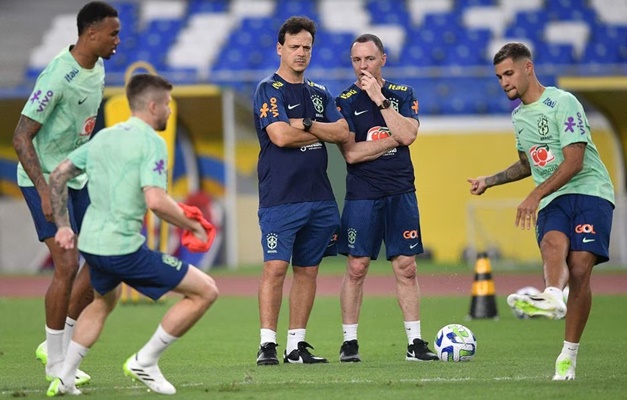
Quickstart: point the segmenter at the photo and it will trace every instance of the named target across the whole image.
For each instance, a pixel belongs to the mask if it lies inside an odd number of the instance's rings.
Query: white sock
[[[560,356],[564,356],[570,359],[575,366],[576,362],[576,359],[578,351],[579,345],[579,343],[574,343],[566,341],[564,341]]]
[[[343,335],[344,341],[357,340],[357,332],[358,324],[344,324],[342,325],[343,331]]]
[[[420,321],[404,321],[405,330],[407,335],[408,343],[409,345],[413,344],[414,339],[420,339],[421,337],[421,325]]]
[[[270,329],[266,329],[262,328],[261,330],[260,328],[260,344],[268,343],[269,342],[273,343],[277,343],[276,338],[276,332]]]
[[[66,317],[65,325],[63,337],[63,349],[64,353],[66,352],[69,344],[72,338],[73,333],[75,325],[76,325],[76,320],[73,319],[68,316],[69,317]]]
[[[556,287],[546,287],[544,291],[544,293],[548,294],[554,298],[555,299],[561,301],[563,301],[563,291],[560,289]]]
[[[178,338],[167,333],[160,324],[156,331],[150,339],[137,353],[137,359],[141,367],[142,366],[147,366],[157,364],[160,356],[172,343],[178,339]]]
[[[48,356],[48,361],[46,366],[46,370],[48,375],[55,376],[53,372],[58,365],[60,366],[64,359],[63,338],[64,331],[51,329],[46,326],[45,329],[46,333],[46,337]]]
[[[70,386],[74,384],[76,373],[81,363],[89,351],[89,349],[71,340],[68,345],[67,351],[61,372],[59,375],[60,378],[66,386]]]
[[[288,330],[286,350],[287,354],[289,354],[294,350],[298,348],[298,343],[305,340],[306,329],[292,329]]]

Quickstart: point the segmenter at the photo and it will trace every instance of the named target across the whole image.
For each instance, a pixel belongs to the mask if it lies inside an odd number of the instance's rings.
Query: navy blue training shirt
[[[334,122],[343,118],[334,104],[333,97],[327,88],[305,79],[305,83],[297,84],[288,83],[276,73],[259,82],[254,97],[254,121],[260,145],[260,150],[257,168],[258,172],[260,208],[290,203],[316,201],[335,200],[327,173],[328,156],[324,142],[320,141],[310,145],[296,148],[290,147],[278,147],[270,139],[266,131],[267,126],[278,121],[289,123],[290,118],[308,118],[320,122]]]
[[[347,164],[346,193],[346,200],[373,199],[415,191],[414,178],[414,171],[408,146],[400,146],[371,161],[353,164]],[[381,112],[365,91],[354,84],[336,98],[336,103],[349,125],[349,130],[354,133],[356,142],[375,140],[389,136],[389,131]],[[411,87],[394,83],[386,80],[382,89],[383,95],[391,101],[391,106],[403,116],[418,119],[418,102]]]

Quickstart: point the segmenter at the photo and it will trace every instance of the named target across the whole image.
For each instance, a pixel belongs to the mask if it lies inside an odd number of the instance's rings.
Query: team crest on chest
[[[546,136],[549,132],[549,123],[548,118],[544,115],[542,115],[538,120],[537,124],[538,130],[539,135],[544,136]]]
[[[311,97],[312,102],[317,113],[322,114],[324,113],[324,103],[322,99],[319,95],[315,94],[314,93]],[[321,114],[320,117],[322,116]]]

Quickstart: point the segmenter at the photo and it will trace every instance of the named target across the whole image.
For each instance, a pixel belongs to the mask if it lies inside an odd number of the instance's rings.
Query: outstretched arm
[[[482,176],[475,178],[470,178],[466,180],[471,184],[470,193],[476,195],[481,195],[490,187],[516,181],[527,177],[531,175],[531,170],[527,156],[524,152],[519,151],[519,160],[506,169],[491,176]]]

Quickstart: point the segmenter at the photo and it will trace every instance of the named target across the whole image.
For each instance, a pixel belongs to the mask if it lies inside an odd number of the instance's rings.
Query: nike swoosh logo
[[[287,333],[290,335],[295,336],[295,333]]]
[[[79,106],[80,105],[84,103],[87,99],[87,97],[83,99],[78,101]]]
[[[518,129],[518,134],[521,134],[523,132],[524,128],[523,128],[519,130]]]
[[[357,116],[361,115],[362,114],[367,112],[369,110],[365,110],[361,111],[354,111],[354,115]]]
[[[410,245],[410,249],[411,249],[415,248],[418,244],[419,243],[415,243],[415,244]]]
[[[582,242],[583,240],[583,244],[584,243],[594,242],[595,240],[596,239],[583,238]]]
[[[301,103],[293,105],[288,104],[287,108],[289,109],[287,110],[291,110],[299,106],[300,104]]]

